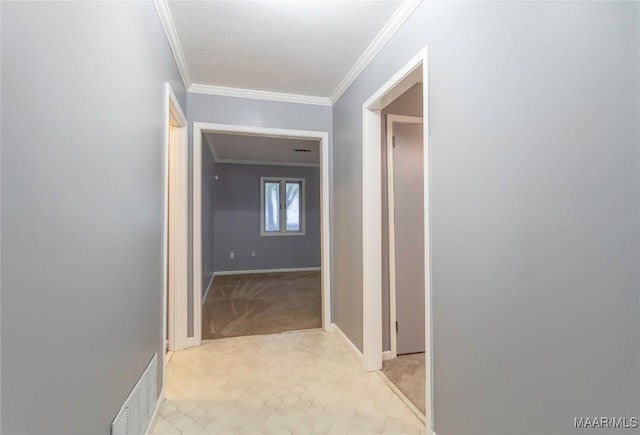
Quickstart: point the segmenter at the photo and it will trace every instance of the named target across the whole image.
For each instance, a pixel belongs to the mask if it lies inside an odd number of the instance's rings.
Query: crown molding
[[[207,144],[212,154],[214,161],[218,162],[218,158],[213,145],[206,134],[203,134],[203,137]]]
[[[333,92],[329,99],[333,106],[366,67],[381,49],[391,38],[399,28],[423,0],[404,0],[358,60]]]
[[[423,0],[404,0],[344,78],[328,98],[323,97],[284,93],[210,85],[192,83],[187,64],[169,8],[167,0],[152,0],[155,6],[160,18],[185,88],[187,92],[223,96],[313,105],[332,106],[343,94],[405,21]]]
[[[152,0],[155,6],[166,34],[169,44],[175,60],[184,85],[186,90],[188,90],[192,84],[190,75],[187,64],[173,20],[169,8],[167,0]]]
[[[321,165],[318,163],[294,162],[278,161],[247,160],[241,159],[218,159],[215,163],[222,164],[229,164],[252,165],[277,166],[311,167],[318,167]]]
[[[331,106],[331,102],[329,98],[303,95],[282,93],[249,89],[235,88],[219,86],[199,84],[193,84],[188,88],[188,92],[195,93],[245,98],[295,103],[316,105]]]

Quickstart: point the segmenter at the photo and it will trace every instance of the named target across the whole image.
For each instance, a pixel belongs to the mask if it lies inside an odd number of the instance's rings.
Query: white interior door
[[[424,180],[423,157],[423,123],[402,123],[392,122],[393,148],[393,202],[394,240],[395,274],[396,340],[397,354],[425,352],[425,291],[424,248]]]

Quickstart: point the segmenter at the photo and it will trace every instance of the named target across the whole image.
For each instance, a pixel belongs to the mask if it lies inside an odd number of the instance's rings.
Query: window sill
[[[289,232],[285,233],[275,232],[261,232],[260,236],[272,237],[276,236],[304,236],[306,232]]]

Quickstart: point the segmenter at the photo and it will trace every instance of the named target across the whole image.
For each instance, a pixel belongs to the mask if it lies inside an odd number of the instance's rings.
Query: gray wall
[[[386,115],[391,114],[422,117],[423,113],[422,105],[423,91],[422,83],[418,83],[408,90],[382,110],[382,116],[383,122],[381,123],[382,133],[381,149],[382,157],[381,164],[382,206],[382,281],[382,321],[383,351],[390,351],[390,333],[389,329],[390,305],[389,258],[388,243],[389,238],[388,217],[387,170],[387,158],[386,154],[387,140],[386,132],[387,130]]]
[[[333,128],[332,107],[269,101],[244,98],[227,97],[192,93],[187,93],[187,115],[190,131],[190,144],[193,140],[191,128],[193,122],[203,122],[276,128],[321,131],[329,132],[329,159],[333,160],[332,144],[333,140]],[[330,166],[330,199],[329,204],[330,220],[333,221],[333,170]],[[190,301],[189,317],[191,320],[193,306]],[[333,246],[333,232],[331,236]]]
[[[162,354],[163,157],[164,81],[170,81],[182,105],[186,95],[153,3],[1,3],[1,26],[1,115],[2,337],[2,428],[4,433],[108,434],[111,422],[154,353]]]
[[[565,434],[574,432],[573,417],[595,415],[635,416],[640,410],[639,233],[638,127],[639,111],[639,16],[637,3],[475,2],[423,2],[334,106],[334,230],[336,322],[358,347],[362,347],[362,198],[361,189],[362,103],[424,46],[429,43],[431,151],[435,429],[438,434]]]
[[[202,295],[204,296],[205,293],[215,270],[214,249],[216,245],[215,240],[215,208],[216,204],[215,189],[215,182],[214,177],[216,173],[217,165],[210,149],[205,142],[202,151],[202,204],[201,208],[202,212],[202,263],[201,267],[202,273]]]
[[[225,164],[218,164],[216,172],[220,178],[215,183],[216,206],[215,211],[215,271],[223,271],[317,267],[321,266],[320,253],[320,179],[319,168],[306,167]],[[260,236],[260,177],[305,178],[305,235],[287,236]],[[234,252],[234,259],[230,258],[229,252]],[[251,252],[256,251],[256,256],[252,257]]]

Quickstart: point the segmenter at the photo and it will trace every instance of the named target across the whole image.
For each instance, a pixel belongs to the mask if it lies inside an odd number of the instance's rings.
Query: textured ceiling
[[[280,1],[170,1],[169,6],[193,83],[238,88],[323,97],[329,97],[399,6],[402,1]]]
[[[306,165],[319,165],[319,142],[310,140],[240,135],[204,133],[204,137],[216,156],[216,160],[220,162],[248,162],[255,163],[259,162]],[[308,149],[312,152],[296,152],[295,149]]]

